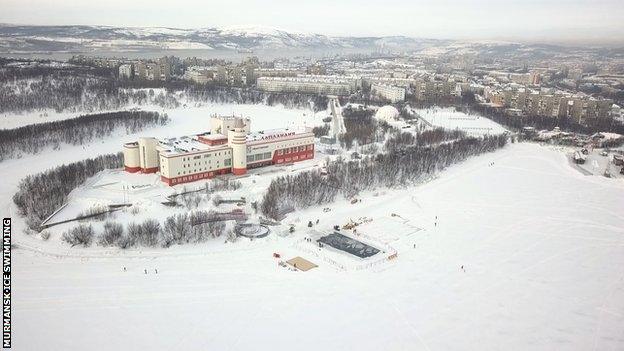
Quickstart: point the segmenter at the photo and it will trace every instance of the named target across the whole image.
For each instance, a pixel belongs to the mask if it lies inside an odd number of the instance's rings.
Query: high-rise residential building
[[[325,66],[317,62],[307,67],[306,72],[307,74],[314,75],[325,75],[327,72]]]
[[[373,84],[371,87],[371,93],[384,99],[388,100],[393,103],[399,102],[401,101],[405,101],[406,90],[402,87],[398,87],[390,85],[382,84]]]
[[[133,68],[132,64],[123,64],[119,66],[118,73],[119,78],[124,79],[129,79],[133,78]]]
[[[171,77],[171,65],[168,58],[164,57],[155,62],[138,61],[138,62],[134,64],[135,72],[135,77],[139,79],[145,80],[168,81]]]
[[[261,77],[257,79],[257,87],[261,90],[275,92],[295,92],[321,94],[344,95],[350,94],[357,90],[360,83],[358,79],[352,78],[329,76],[299,76],[297,77]]]

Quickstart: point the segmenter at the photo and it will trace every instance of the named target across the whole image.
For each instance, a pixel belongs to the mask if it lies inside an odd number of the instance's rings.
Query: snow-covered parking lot
[[[118,252],[112,249],[66,249],[52,253],[16,247],[13,252],[13,342],[16,350],[251,350],[348,350],[624,350],[624,181],[583,175],[571,167],[564,152],[543,145],[511,144],[498,152],[477,157],[447,169],[431,182],[414,187],[363,194],[361,202],[352,204],[344,200],[330,205],[331,211],[313,208],[290,215],[286,221],[297,224],[297,231],[289,236],[270,235],[266,238],[225,243],[220,239],[200,245]],[[360,259],[343,255],[340,259],[354,264],[341,270],[323,260],[340,254],[301,244],[309,220],[320,219],[316,231],[330,231],[334,225],[365,216],[373,220],[357,230],[398,250],[398,258],[358,270]],[[278,266],[274,251],[286,258],[301,256],[320,266],[307,272],[297,272]]]

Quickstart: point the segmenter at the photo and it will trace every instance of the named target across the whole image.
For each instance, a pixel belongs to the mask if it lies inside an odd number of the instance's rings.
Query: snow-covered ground
[[[139,101],[132,99],[125,105],[118,108],[95,106],[88,102],[85,102],[85,97],[89,95],[86,92],[81,105],[71,107],[59,112],[52,108],[41,109],[28,111],[11,111],[0,112],[0,129],[10,129],[17,128],[29,125],[56,121],[74,118],[84,115],[91,114],[123,111],[136,109],[155,110],[163,110],[163,108],[155,104],[156,99],[164,100],[167,93],[164,88],[144,88],[136,89],[122,89],[126,92],[137,92],[142,91],[146,93],[147,97],[145,101]],[[14,90],[17,96],[32,91],[32,83],[40,83],[42,78],[31,78],[18,80],[10,83],[6,83],[4,87]],[[183,103],[188,101],[179,91],[170,95]],[[110,101],[110,106],[114,106]]]
[[[107,249],[64,249],[72,255],[16,248],[13,252],[14,347],[19,350],[132,350],[136,349],[287,350],[467,350],[624,350],[624,183],[617,179],[585,176],[570,166],[565,153],[551,147],[524,143],[507,145],[503,150],[471,159],[442,172],[436,180],[412,188],[366,193],[356,205],[343,200],[331,205],[328,213],[317,207],[288,216],[287,221],[297,225],[297,231],[289,236],[270,234],[267,238],[226,243],[219,239],[200,245],[158,249],[133,250],[123,253]],[[358,227],[358,233],[396,248],[399,257],[361,268],[366,261],[307,243],[307,220],[321,220],[313,230],[326,233],[334,225],[365,216],[373,221]],[[320,266],[305,273],[279,267],[272,253],[278,252],[286,259],[300,255]],[[14,178],[2,183],[2,206],[5,210]],[[341,269],[330,262],[336,258],[352,264]],[[63,160],[73,158],[63,152]],[[1,163],[3,174],[9,170]],[[18,160],[9,165],[19,167]]]
[[[70,195],[66,205],[46,221],[47,224],[73,219],[91,209],[104,207],[112,204],[133,203],[132,211],[120,211],[115,213],[113,220],[124,223],[141,221],[152,218],[163,219],[163,211],[169,216],[181,212],[189,212],[187,208],[172,208],[161,204],[167,201],[166,197],[176,191],[201,189],[206,182],[196,182],[171,188],[162,183],[157,175],[129,174],[122,171],[106,171],[87,181],[85,185],[76,189]],[[252,129],[257,130],[306,124],[310,126],[322,123],[321,119],[330,112],[320,112],[313,115],[308,111],[273,108],[261,105],[229,105],[212,104],[189,108],[180,108],[167,111],[173,120],[169,125],[138,134],[164,137],[198,133],[207,129],[207,122],[211,114],[243,114],[252,118]],[[246,207],[226,206],[215,207],[206,196],[202,196],[203,201],[196,209],[205,210],[229,211],[234,207],[252,214],[251,202],[260,202],[272,179],[277,176],[288,174],[294,171],[316,167],[327,155],[322,154],[324,147],[317,147],[315,159],[298,163],[294,166],[279,166],[250,170],[249,176],[239,179],[243,186],[239,191],[219,195],[229,198],[247,197]],[[469,127],[475,117],[460,113],[443,110],[436,113],[438,121],[447,126],[452,124],[454,128]],[[63,233],[76,226],[76,221],[54,226],[46,230],[46,235],[51,234],[50,241],[60,243]],[[119,140],[128,141],[136,140],[137,136],[117,135],[106,139],[111,142],[110,152],[118,152],[120,145]],[[393,125],[406,131],[402,126],[407,125],[404,121],[385,118]],[[492,121],[482,118],[481,126],[489,123],[498,131],[505,130]],[[93,223],[97,232],[102,232],[103,221]],[[339,258],[331,257],[342,267],[350,266]],[[394,107],[388,106],[391,112],[398,113]]]
[[[45,110],[17,113],[12,112],[8,113],[0,113],[0,129],[10,129],[22,127],[27,125],[50,122],[74,118],[87,114],[87,112],[83,113],[69,112],[56,112],[50,109]],[[114,111],[101,111],[104,112],[116,112]]]
[[[505,132],[505,128],[490,119],[476,115],[470,115],[457,111],[453,108],[448,108],[434,107],[425,109],[413,109],[420,117],[430,124],[437,127],[442,127],[448,129],[458,129],[463,131],[472,136],[479,136],[489,134],[499,134]]]
[[[14,218],[13,285],[13,339],[15,350],[75,350],[266,349],[453,350],[477,349],[490,350],[618,350],[624,348],[624,183],[619,179],[585,176],[571,166],[564,149],[527,143],[507,145],[502,151],[477,157],[445,170],[432,182],[404,189],[371,191],[361,195],[355,205],[344,199],[330,205],[292,213],[266,238],[224,243],[224,237],[197,245],[177,246],[165,249],[72,248],[58,240],[59,232],[47,241],[21,233],[24,225],[10,200],[21,178],[54,166],[120,150],[121,144],[142,135],[163,136],[197,133],[208,129],[209,114],[241,114],[251,117],[253,130],[304,124],[317,125],[328,114],[259,105],[205,105],[164,111],[172,118],[171,124],[127,136],[118,135],[83,146],[65,146],[1,163],[0,208]],[[156,175],[132,175],[109,170],[93,178],[73,194],[65,216],[71,216],[100,201],[118,201],[123,198],[141,203],[141,212],[134,218],[129,212],[119,215],[123,222],[172,214],[157,201],[171,190],[159,183]],[[329,233],[334,225],[344,225],[350,220],[365,222],[349,235],[383,251],[364,260],[328,247],[320,248],[304,239]],[[246,197],[259,197],[273,176],[314,166],[319,159],[290,166],[257,169],[241,180]],[[304,273],[278,266],[275,251],[285,259],[300,256],[320,266]],[[433,119],[447,127],[501,128],[483,117],[476,125],[451,113],[453,124],[439,115]],[[119,191],[120,184],[141,186],[132,192]],[[306,223],[318,219],[320,223],[310,230]],[[290,223],[296,226],[295,234],[287,233]],[[386,258],[395,252],[399,255],[390,261]]]
[[[146,135],[150,133],[157,137],[166,136],[176,136],[186,134],[196,134],[210,129],[210,116],[214,114],[229,115],[233,114],[246,116],[252,118],[252,130],[259,130],[297,126],[305,125],[311,127],[322,124],[322,119],[329,115],[324,111],[314,113],[310,110],[298,109],[289,109],[282,106],[275,106],[243,104],[190,103],[188,105],[175,108],[165,108],[155,105],[133,105],[120,110],[137,109],[165,113],[171,118],[171,123],[163,127],[145,131],[127,137],[136,139],[138,135]],[[19,114],[0,114],[0,129],[10,129],[35,124],[74,118],[88,113],[62,112],[47,111]],[[120,139],[118,134],[110,138],[122,143],[126,141]],[[115,111],[99,111],[92,113],[113,112]],[[120,151],[118,147],[110,150]]]

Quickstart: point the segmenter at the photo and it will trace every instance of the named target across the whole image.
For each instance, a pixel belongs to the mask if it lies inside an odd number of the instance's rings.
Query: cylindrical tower
[[[124,163],[124,167],[125,171],[133,173],[137,172],[141,169],[140,164],[139,157],[139,145],[137,142],[125,143],[123,147]]]
[[[246,135],[244,129],[240,128],[235,128],[234,130],[229,132],[229,143],[232,150],[232,173],[236,175],[242,175],[246,173],[247,168]]]
[[[138,142],[139,148],[139,156],[141,171],[144,173],[156,173],[159,169],[159,157],[157,149],[158,142],[156,138],[150,137],[141,137]]]

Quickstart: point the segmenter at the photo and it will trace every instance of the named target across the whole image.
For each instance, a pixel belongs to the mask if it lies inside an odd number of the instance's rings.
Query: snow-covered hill
[[[264,49],[285,51],[293,49],[301,50],[324,51],[339,50],[413,52],[435,55],[479,55],[505,57],[511,55],[518,59],[526,59],[570,53],[577,54],[594,53],[595,49],[552,45],[526,44],[501,41],[469,41],[416,38],[401,36],[330,36],[319,34],[298,32],[263,26],[232,26],[220,28],[212,27],[189,29],[162,27],[124,27],[75,25],[63,26],[29,26],[0,24],[0,54],[61,53],[95,53],[99,51],[114,52],[136,52],[160,50],[237,50],[245,52]],[[621,54],[621,49],[615,49],[614,54]]]
[[[310,48],[314,49],[347,48],[401,47],[407,49],[419,48],[430,41],[399,36],[387,37],[332,37],[324,35],[293,32],[269,27],[249,26],[236,26],[221,28],[209,27],[197,29],[184,29],[160,27],[121,27],[99,26],[31,26],[0,25],[0,52],[67,51],[85,51],[104,48],[112,50],[181,49],[230,49],[234,50],[264,48]]]
[[[362,203],[352,204],[344,199],[332,205],[330,213],[314,207],[289,219],[299,227],[294,234],[284,237],[275,234],[252,241],[244,239],[225,244],[221,239],[204,244],[120,253],[111,250],[80,256],[80,249],[71,249],[72,255],[48,254],[23,248],[14,249],[14,348],[21,350],[202,350],[432,350],[624,350],[624,302],[623,207],[624,185],[612,178],[584,176],[570,166],[563,152],[550,147],[518,142],[495,153],[476,157],[446,170],[438,179],[420,186],[364,195]],[[308,235],[304,223],[313,218],[321,218],[317,230],[330,231],[332,225],[363,216],[374,219],[357,232],[386,239],[399,251],[397,259],[367,269],[340,271],[322,258],[337,255],[302,239]],[[320,265],[309,272],[294,272],[279,266],[273,255],[276,251],[287,259],[299,255]],[[344,254],[342,258],[360,266],[367,262]],[[23,167],[32,165],[33,157],[21,161]],[[399,213],[403,221],[390,214]]]

